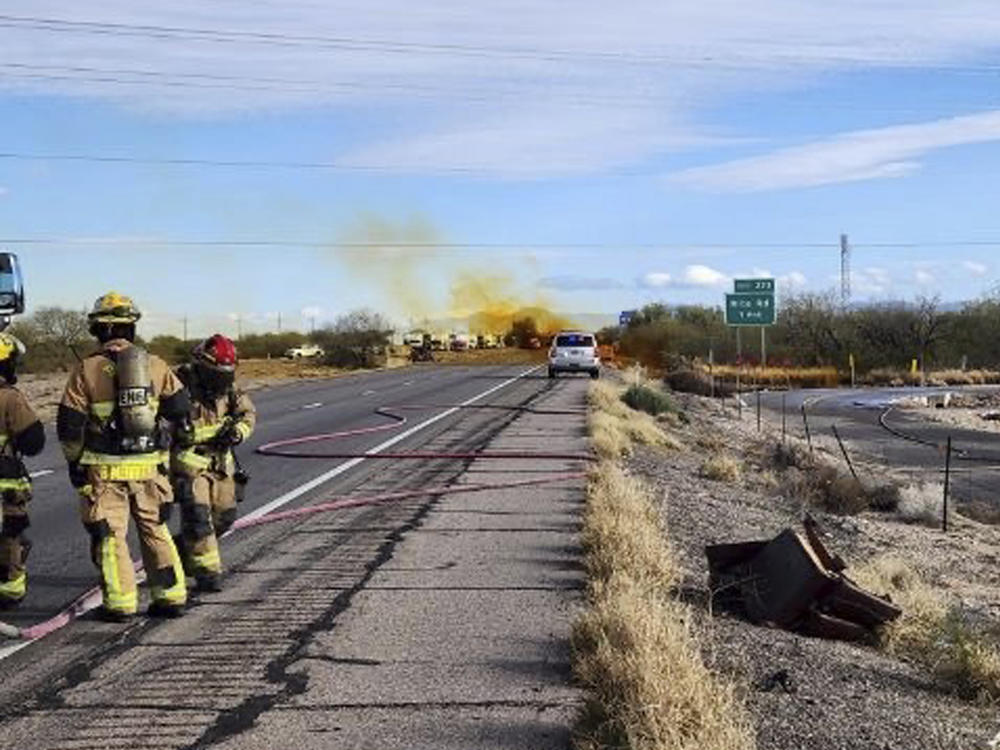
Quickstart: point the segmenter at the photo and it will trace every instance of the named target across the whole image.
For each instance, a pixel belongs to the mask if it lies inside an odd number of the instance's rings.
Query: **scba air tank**
[[[121,448],[124,453],[146,453],[156,449],[156,411],[152,402],[152,383],[150,371],[149,354],[145,349],[134,345],[126,348],[118,353],[116,359],[117,381],[117,405],[120,423]]]

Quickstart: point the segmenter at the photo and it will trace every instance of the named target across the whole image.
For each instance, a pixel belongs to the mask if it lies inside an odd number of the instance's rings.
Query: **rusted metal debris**
[[[741,609],[751,621],[819,637],[856,641],[871,639],[878,627],[899,617],[902,612],[888,600],[874,595],[858,587],[844,573],[846,565],[840,557],[829,552],[821,540],[821,531],[813,519],[807,516],[804,535],[787,528],[772,540],[706,546],[714,603]]]

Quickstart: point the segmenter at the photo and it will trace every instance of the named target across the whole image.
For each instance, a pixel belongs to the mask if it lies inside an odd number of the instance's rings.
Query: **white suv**
[[[600,371],[600,360],[598,356],[595,336],[591,333],[575,331],[561,331],[553,338],[548,359],[548,378],[554,378],[560,372],[588,372],[592,378],[598,378]]]
[[[284,356],[289,359],[316,358],[324,356],[324,350],[317,346],[312,344],[303,344],[292,348],[285,351]]]

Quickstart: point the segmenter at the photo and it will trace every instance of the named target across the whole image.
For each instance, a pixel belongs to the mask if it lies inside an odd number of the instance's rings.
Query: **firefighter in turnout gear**
[[[44,447],[45,437],[43,426],[21,392],[15,388],[17,361],[24,353],[24,347],[18,339],[8,333],[0,333],[0,496],[2,500],[2,522],[0,526],[0,608],[17,605],[26,595],[27,577],[25,563],[31,545],[24,533],[30,524],[26,506],[31,498],[31,482],[21,457],[39,454]]]
[[[140,313],[130,298],[111,291],[98,299],[89,315],[90,331],[102,346],[99,352],[83,360],[71,374],[57,414],[57,433],[69,465],[70,480],[79,492],[82,521],[91,538],[92,559],[100,574],[104,602],[100,613],[106,620],[123,621],[135,614],[138,605],[135,575],[126,540],[130,516],[135,522],[152,601],[149,608],[150,615],[177,616],[183,611],[187,594],[182,565],[166,523],[173,498],[166,467],[170,442],[162,420],[172,423],[179,438],[191,439],[189,394],[165,362],[133,343]]]
[[[255,407],[247,395],[236,388],[234,383],[237,360],[236,348],[231,340],[220,334],[215,334],[199,344],[192,352],[191,362],[178,368],[177,375],[190,392],[193,404],[192,416],[194,428],[193,444],[187,447],[179,446],[172,451],[171,470],[175,495],[180,505],[181,517],[181,533],[178,543],[187,573],[195,578],[198,591],[220,591],[221,563],[218,540],[234,523],[248,478],[238,465],[232,449],[252,435],[256,420]]]

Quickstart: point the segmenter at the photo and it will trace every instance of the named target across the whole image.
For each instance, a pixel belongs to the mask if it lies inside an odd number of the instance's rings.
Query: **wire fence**
[[[919,504],[923,515],[939,514],[945,530],[952,510],[984,523],[1000,524],[1000,430],[994,431],[985,418],[978,429],[949,424],[920,414],[904,414],[889,401],[860,393],[856,402],[844,403],[851,391],[821,392],[802,390],[764,390],[752,381],[717,379],[711,385],[723,418],[740,421],[772,441],[797,442],[869,488],[893,484],[901,488],[907,502]],[[827,403],[836,397],[835,405]]]

